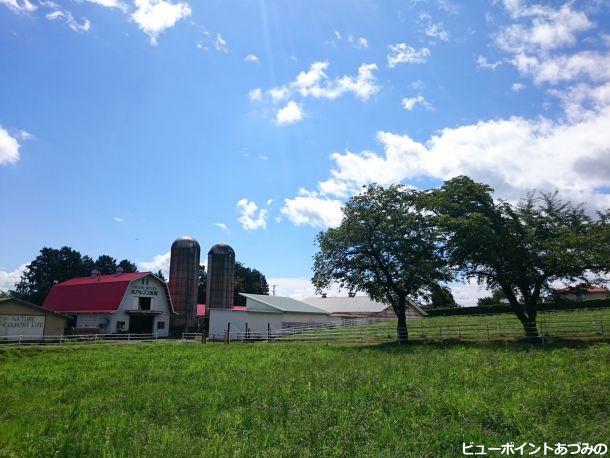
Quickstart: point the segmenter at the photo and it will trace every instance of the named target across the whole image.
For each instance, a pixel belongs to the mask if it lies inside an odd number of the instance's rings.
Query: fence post
[[[130,341],[130,333],[128,333],[128,341]]]
[[[270,323],[268,323],[267,330],[267,342],[270,342],[271,338],[271,330]]]
[[[490,337],[489,324],[486,325],[487,331],[487,337],[489,341],[490,339]]]
[[[604,336],[605,338],[605,330],[604,328],[602,319],[600,317],[600,332],[603,338]]]
[[[442,327],[439,327],[439,335],[441,342],[442,344],[443,342],[443,340]]]
[[[18,345],[21,345],[22,339],[22,335],[19,335],[18,341]]]
[[[229,323],[231,322],[227,323],[227,339],[226,343],[229,344],[230,342],[230,331],[231,323]]]
[[[94,343],[97,343],[98,337],[97,333],[96,335],[95,333],[94,339]]]

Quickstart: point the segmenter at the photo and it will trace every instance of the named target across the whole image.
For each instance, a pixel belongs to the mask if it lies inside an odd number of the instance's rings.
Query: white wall
[[[278,329],[282,327],[282,313],[253,312],[224,309],[211,309],[209,321],[209,338],[214,339],[224,339],[225,333],[228,323],[232,324],[230,328],[231,333],[236,332],[245,332],[246,328],[246,322],[252,334],[260,334],[262,337],[267,335],[268,324],[273,329]]]
[[[285,327],[288,325],[303,325],[312,324],[327,323],[329,320],[329,315],[323,314],[303,313],[289,312],[284,313],[282,318],[283,326]]]
[[[138,297],[151,297],[151,311],[161,312],[155,316],[153,326],[153,333],[157,333],[161,337],[165,337],[169,335],[169,330],[171,311],[163,283],[152,275],[148,276],[132,281],[129,285],[117,311],[111,314],[79,314],[77,317],[76,328],[82,330],[96,330],[100,333],[113,334],[117,332],[117,322],[122,321],[125,323],[125,333],[129,328],[129,317],[128,310],[138,311]],[[104,318],[108,319],[108,323],[107,327],[103,329],[99,329],[100,320]],[[164,329],[157,329],[157,325],[160,321],[164,323]]]

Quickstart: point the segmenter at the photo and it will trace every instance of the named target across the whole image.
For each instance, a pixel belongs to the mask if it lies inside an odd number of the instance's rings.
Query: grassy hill
[[[0,456],[362,456],[403,456],[424,457],[461,456],[461,442],[498,446],[507,443],[606,442],[610,434],[610,345],[605,343],[550,345],[544,349],[513,343],[451,345],[417,344],[400,347],[386,345],[357,347],[310,344],[198,344],[160,343],[153,344],[47,349],[0,350]]]

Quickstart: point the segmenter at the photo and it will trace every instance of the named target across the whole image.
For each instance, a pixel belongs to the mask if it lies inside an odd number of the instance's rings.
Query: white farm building
[[[148,271],[134,273],[119,273],[111,275],[96,275],[71,279],[53,286],[43,305],[44,309],[72,317],[77,333],[89,333],[112,334],[118,333],[155,334],[161,337],[168,336],[170,321],[173,314],[172,304],[166,283]]]
[[[341,318],[396,318],[393,308],[389,305],[375,301],[366,296],[357,296],[353,295],[340,297],[328,297],[324,295],[320,297],[308,297],[302,300],[304,302],[312,306],[325,310],[334,317]],[[427,312],[417,305],[414,301],[407,299],[406,308],[406,315],[407,319],[416,319],[426,316]]]
[[[209,337],[216,340],[223,339],[227,331],[239,333],[248,331],[253,334],[266,335],[268,329],[277,329],[302,326],[324,324],[330,321],[330,314],[326,311],[319,308],[288,297],[273,296],[241,293],[246,299],[246,307],[220,308],[210,308],[209,313]]]

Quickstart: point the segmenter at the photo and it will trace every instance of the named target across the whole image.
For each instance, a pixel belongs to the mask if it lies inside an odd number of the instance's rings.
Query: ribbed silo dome
[[[197,240],[192,237],[188,236],[182,236],[175,240],[172,244],[172,248],[200,248],[200,246]]]
[[[232,247],[228,245],[224,244],[216,244],[210,249],[208,254],[230,254],[234,255],[235,253]]]

